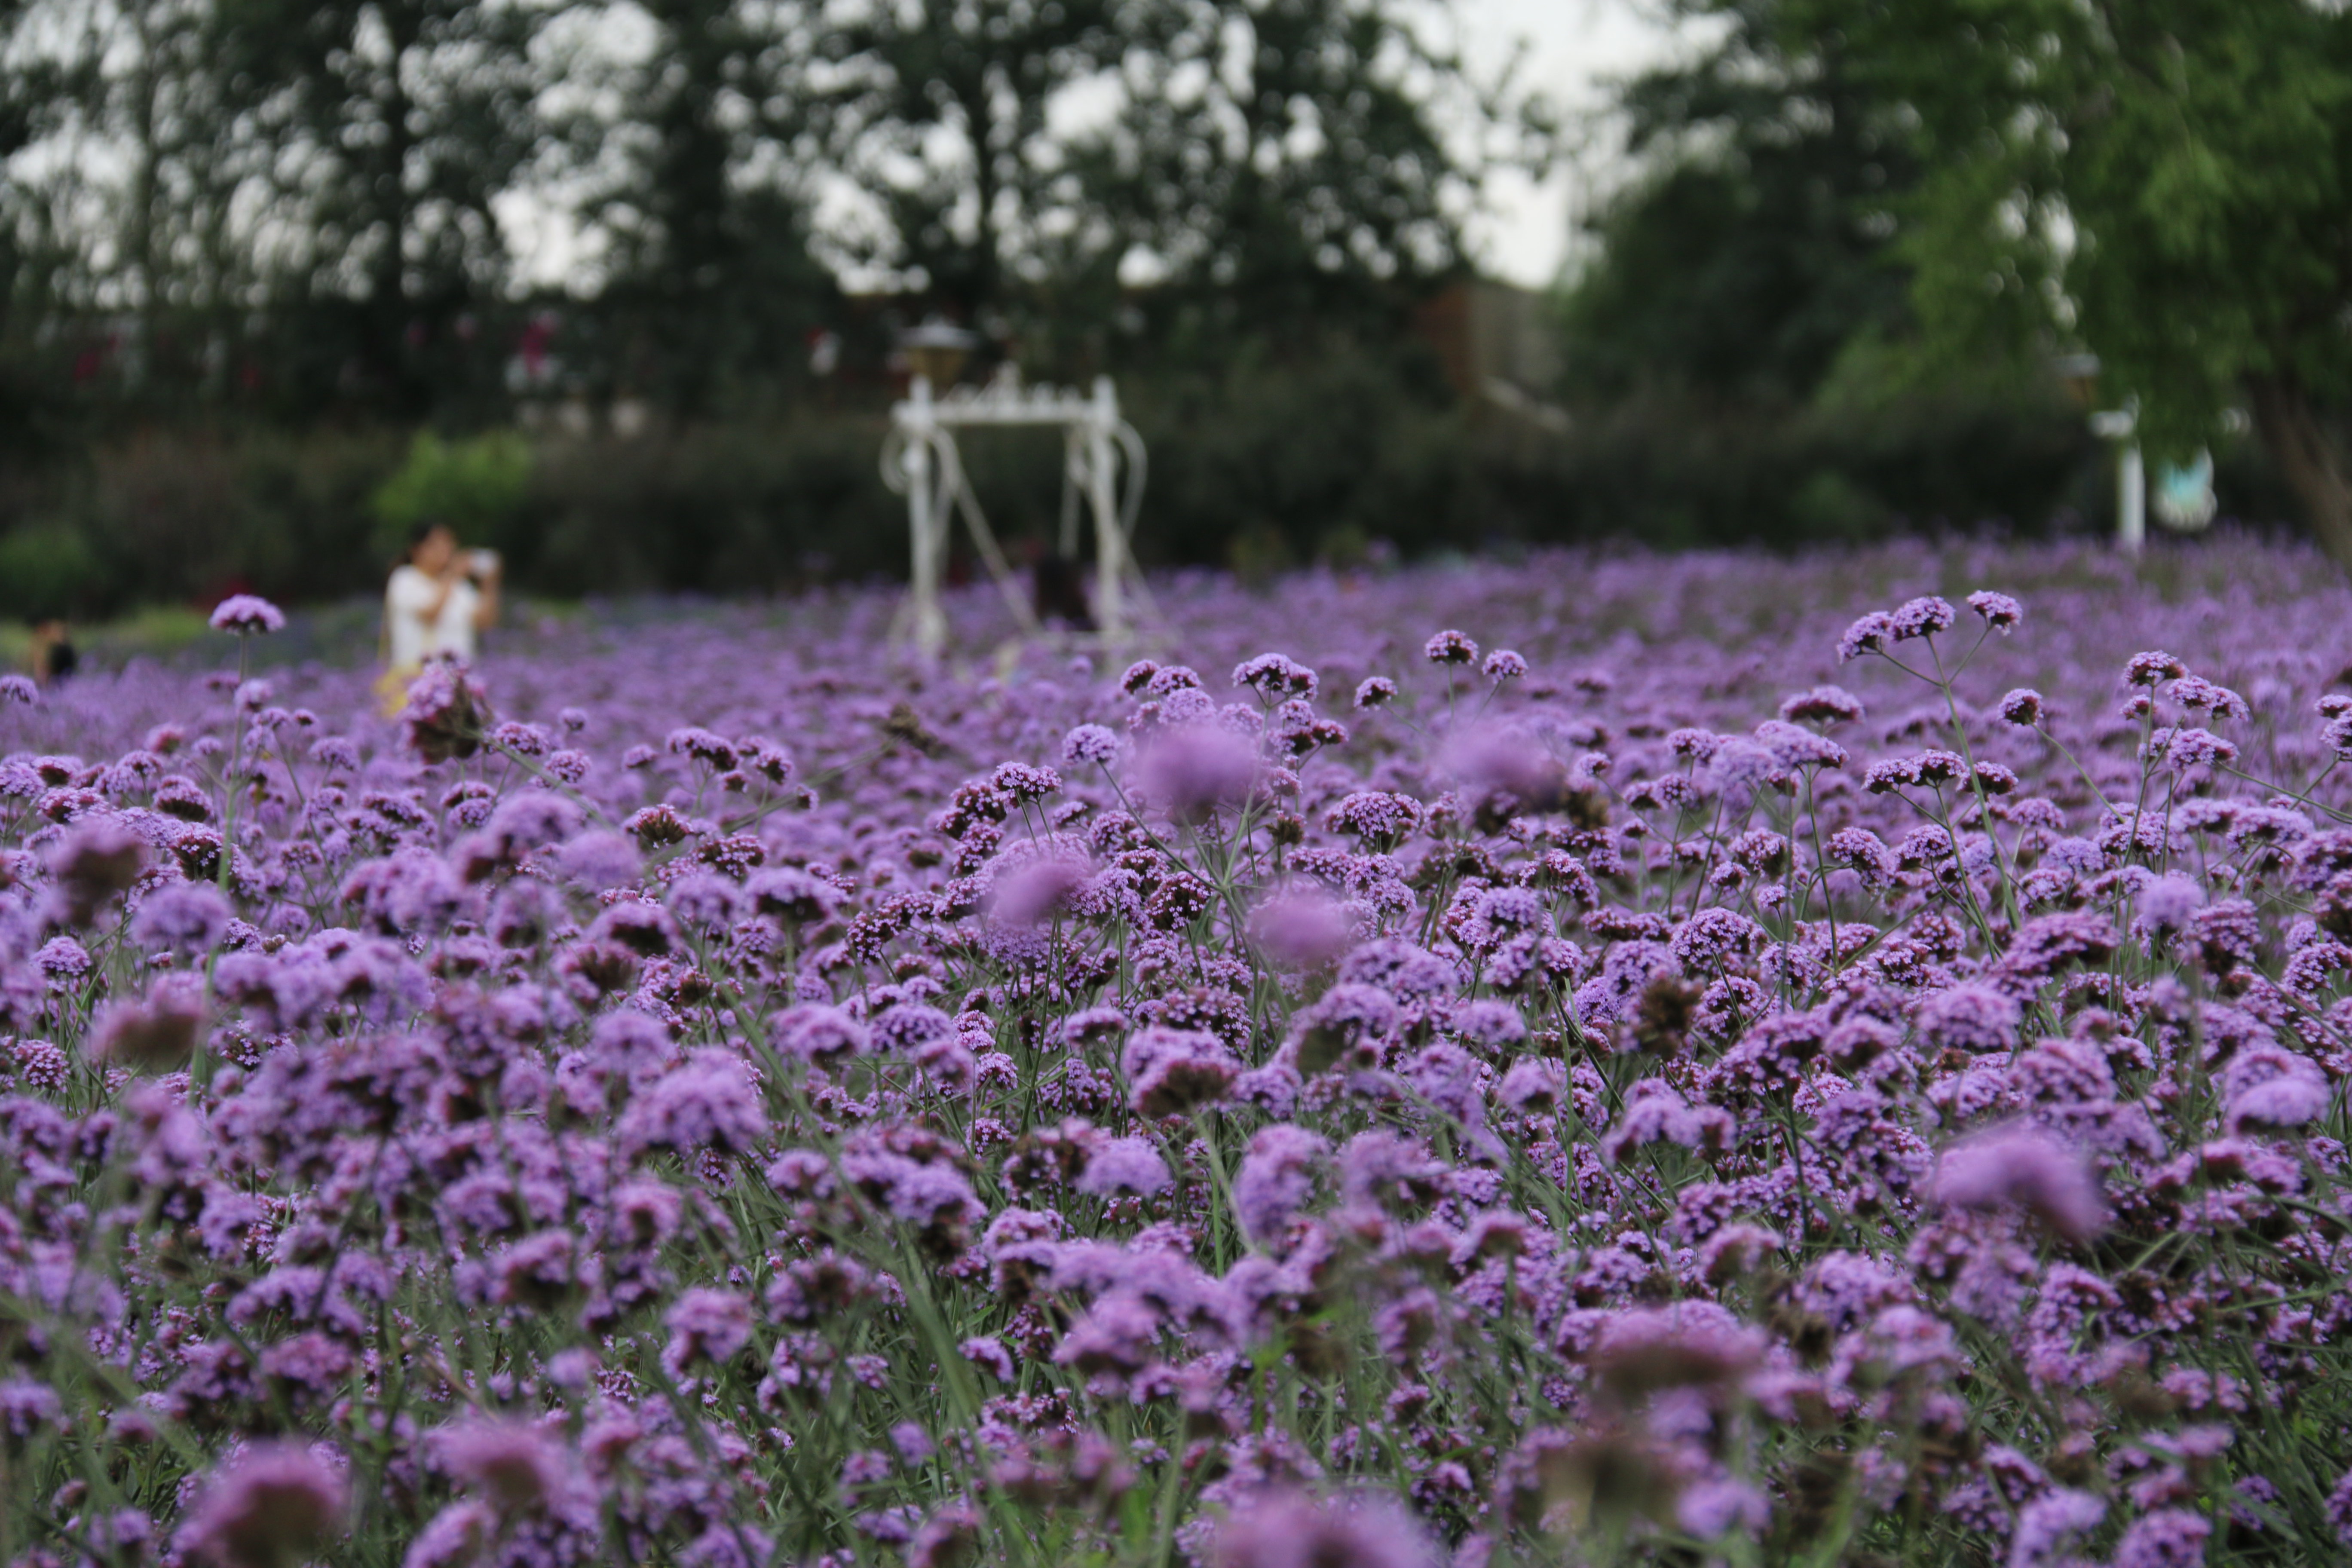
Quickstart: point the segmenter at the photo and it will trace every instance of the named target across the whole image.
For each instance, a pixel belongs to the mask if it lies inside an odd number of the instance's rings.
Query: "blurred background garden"
[[[1109,373],[1153,457],[1138,550],[1149,564],[1215,563],[1259,579],[1288,567],[1569,542],[1800,547],[1933,530],[2112,531],[2115,454],[2090,428],[2095,408],[2135,407],[2155,462],[2211,451],[2222,517],[2352,550],[2342,417],[2352,295],[2352,23],[2305,0],[2076,5],[2070,0],[1623,0],[1657,47],[1580,97],[1553,55],[1512,57],[1509,5],[1367,0],[0,0],[0,618],[121,622],[152,641],[234,589],[310,604],[370,597],[415,523],[446,518],[531,595],[773,591],[904,572],[903,509],[876,471],[910,329],[941,321],[973,336],[962,374],[1080,384]],[[1048,536],[1063,456],[1044,432],[971,444],[974,484],[1014,542]],[[1475,237],[1500,203],[1546,179],[1574,192],[1549,282],[1499,279]]]

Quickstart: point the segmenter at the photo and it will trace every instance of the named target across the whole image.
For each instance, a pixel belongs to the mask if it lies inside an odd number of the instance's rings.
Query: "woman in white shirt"
[[[434,523],[422,527],[411,544],[407,561],[394,571],[387,585],[385,604],[385,673],[379,684],[387,710],[398,710],[407,688],[428,657],[446,654],[470,662],[476,656],[478,633],[495,624],[499,605],[500,563],[493,552],[462,550],[453,531],[445,524]]]

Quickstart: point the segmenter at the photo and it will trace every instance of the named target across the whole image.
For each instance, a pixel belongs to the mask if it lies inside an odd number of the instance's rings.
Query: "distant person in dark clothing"
[[[1050,625],[1057,621],[1071,630],[1092,631],[1095,625],[1085,592],[1083,570],[1079,563],[1063,555],[1047,553],[1038,556],[1034,568],[1034,609],[1039,622]]]
[[[31,672],[37,682],[44,686],[53,685],[72,676],[78,668],[79,658],[66,622],[59,618],[48,618],[34,626],[31,647]]]

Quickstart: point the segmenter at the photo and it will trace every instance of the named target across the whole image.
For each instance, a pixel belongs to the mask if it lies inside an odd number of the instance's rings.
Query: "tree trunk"
[[[2271,457],[2304,506],[2309,524],[2324,549],[2348,570],[2352,570],[2352,468],[2340,443],[2301,384],[2290,375],[2252,377],[2249,385],[2257,428]]]

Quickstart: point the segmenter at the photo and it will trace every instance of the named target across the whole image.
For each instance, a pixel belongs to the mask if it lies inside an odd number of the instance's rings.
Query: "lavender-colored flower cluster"
[[[1828,562],[1613,556],[1283,582],[1261,598],[1208,576],[1161,582],[1162,642],[1134,662],[1012,646],[982,674],[896,667],[881,594],[653,619],[614,647],[556,626],[471,669],[436,665],[385,720],[362,670],[251,668],[280,617],[257,601],[223,606],[226,677],[144,667],[0,702],[0,1538],[9,1567],[681,1563],[693,1568],[1074,1562],[1389,1568],[1581,1563],[2142,1565],[2338,1560],[2352,1548],[2352,595],[2306,554],[2236,539],[2168,555],[2162,593],[2081,547],[1895,546]],[[953,605],[968,647],[1006,629],[972,595]]]

